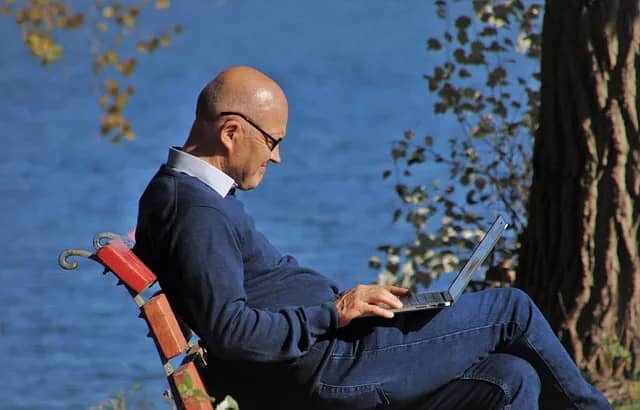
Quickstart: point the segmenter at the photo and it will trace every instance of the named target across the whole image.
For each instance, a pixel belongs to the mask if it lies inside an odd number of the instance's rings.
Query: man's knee
[[[500,288],[494,290],[496,293],[496,297],[495,302],[505,309],[509,311],[509,315],[518,321],[522,320],[527,322],[533,315],[537,308],[532,300],[527,293],[517,288]],[[519,323],[523,325],[526,323]]]
[[[510,287],[505,288],[496,288],[492,290],[496,292],[500,295],[500,298],[517,305],[528,305],[533,303],[531,299],[527,293],[522,290],[518,288]]]
[[[529,362],[516,356],[508,354],[495,353],[489,355],[486,359],[469,369],[463,376],[464,379],[485,381],[493,384],[497,386],[503,391],[505,398],[505,402],[509,404],[520,402],[529,402],[533,401],[537,403],[538,398],[540,394],[541,382],[539,375]]]

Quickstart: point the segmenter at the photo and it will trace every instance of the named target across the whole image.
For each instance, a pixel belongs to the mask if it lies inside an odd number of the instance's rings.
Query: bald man
[[[450,308],[418,313],[394,314],[382,306],[402,307],[398,296],[408,294],[406,289],[393,286],[361,285],[341,293],[333,282],[313,270],[300,267],[292,256],[282,256],[256,227],[235,195],[236,188],[245,191],[258,187],[270,162],[280,163],[280,144],[285,137],[288,115],[287,99],[281,88],[266,75],[250,67],[231,67],[209,82],[199,95],[194,123],[184,147],[170,147],[168,160],[154,176],[140,200],[135,251],[156,274],[175,311],[200,337],[209,351],[207,381],[214,396],[232,395],[239,401],[241,409],[371,409],[375,408],[432,409],[536,409],[539,401],[549,408],[610,409],[606,399],[585,381],[537,308],[525,294],[515,289],[500,289],[465,295]]]

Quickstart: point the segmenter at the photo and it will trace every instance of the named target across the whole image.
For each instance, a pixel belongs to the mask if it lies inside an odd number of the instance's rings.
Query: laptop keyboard
[[[444,292],[430,292],[426,293],[413,294],[406,296],[400,298],[404,306],[427,305],[443,303],[449,301],[445,296]]]

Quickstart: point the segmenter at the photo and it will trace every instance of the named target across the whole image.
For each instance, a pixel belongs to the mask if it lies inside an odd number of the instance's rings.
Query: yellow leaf
[[[112,6],[108,6],[104,8],[103,9],[103,16],[108,19],[113,17],[114,15],[114,9]]]
[[[131,125],[129,121],[123,119],[123,121],[121,127],[121,131],[123,135],[126,139],[131,140],[133,139],[135,135],[131,127]]]
[[[106,22],[102,21],[97,24],[97,29],[102,32],[104,32],[108,31],[108,25]]]
[[[38,7],[32,7],[28,9],[27,13],[30,20],[35,24],[39,23],[42,17],[42,12],[40,8]]]
[[[130,14],[125,14],[123,15],[118,17],[118,23],[126,27],[135,27],[136,23],[136,17]]]
[[[100,96],[99,101],[99,105],[104,109],[108,106],[110,99],[110,97],[106,94],[104,94]]]
[[[106,80],[105,83],[105,89],[112,95],[116,95],[119,88],[119,85],[117,81],[113,80]]]
[[[159,42],[158,38],[153,38],[148,42],[147,43],[147,51],[149,52],[153,52],[158,47],[159,43]]]
[[[105,55],[105,59],[107,64],[112,64],[116,62],[118,58],[118,56],[116,52],[112,50],[109,50]]]
[[[125,94],[118,94],[116,98],[115,104],[118,108],[119,111],[121,111],[126,107],[128,100],[128,96]]]
[[[102,116],[102,119],[101,124],[103,128],[110,129],[119,126],[121,123],[121,116],[118,114],[106,114]]]
[[[94,61],[93,68],[95,72],[99,72],[105,67],[106,63],[103,55],[98,57],[96,57]]]
[[[147,43],[143,41],[139,41],[136,45],[136,50],[141,53],[144,52],[149,52]]]
[[[163,47],[167,47],[170,43],[170,38],[168,34],[164,33],[163,33],[160,38],[160,43]]]
[[[74,28],[78,27],[84,23],[84,15],[81,13],[79,13],[72,17],[73,21],[72,26]]]
[[[166,9],[170,7],[170,1],[168,0],[157,0],[156,3],[156,8],[159,9]]]
[[[126,76],[128,76],[132,74],[135,68],[136,62],[137,61],[133,58],[130,59],[121,61],[116,64],[116,69]]]
[[[63,47],[61,45],[53,44],[49,47],[48,51],[44,57],[43,64],[46,65],[61,58],[62,54]]]
[[[16,22],[18,25],[22,25],[26,20],[27,19],[27,15],[25,11],[24,10],[20,10],[16,12],[15,17]]]

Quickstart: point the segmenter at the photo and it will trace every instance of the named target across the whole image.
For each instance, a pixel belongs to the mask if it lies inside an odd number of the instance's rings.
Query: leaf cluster
[[[171,43],[171,35],[182,33],[182,26],[177,25],[146,38],[139,32],[138,25],[144,6],[149,6],[152,2],[148,0],[144,0],[132,5],[127,5],[120,1],[110,0],[95,0],[96,15],[93,48],[94,52],[93,67],[95,73],[105,77],[100,87],[99,103],[104,113],[101,120],[100,133],[104,136],[111,136],[113,142],[119,142],[122,138],[129,139],[134,138],[134,131],[131,123],[125,115],[125,110],[128,104],[129,97],[135,93],[135,89],[130,79],[138,64],[138,54],[155,52],[159,47],[168,47]],[[157,0],[153,3],[157,10],[164,10],[170,7],[169,0]],[[127,41],[127,37],[133,37],[132,41]]]
[[[32,55],[38,59],[42,65],[48,65],[62,57],[63,47],[54,37],[54,32],[62,30],[72,30],[81,26],[84,22],[84,14],[72,11],[66,1],[42,0],[31,0],[24,2],[17,2],[13,0],[5,0],[0,9],[3,15],[13,15],[15,22],[22,27],[22,40]]]
[[[205,392],[195,387],[192,378],[187,374],[185,374],[183,382],[176,387],[185,401],[185,404],[196,405],[199,403],[215,402],[216,400]],[[235,399],[228,395],[224,399],[216,404],[215,409],[218,410],[239,410],[239,406]]]
[[[212,402],[215,400],[202,390],[195,387],[192,378],[187,374],[185,374],[183,382],[178,385],[177,388],[178,390],[185,399],[186,404],[188,403],[193,404],[207,402]]]
[[[507,272],[510,279],[519,245],[518,236],[524,227],[525,209],[532,171],[531,162],[533,133],[537,126],[539,99],[537,65],[540,53],[540,4],[513,0],[492,1],[474,0],[471,4],[460,0],[437,0],[435,4],[437,17],[443,21],[444,30],[426,41],[426,50],[439,62],[430,74],[424,76],[429,90],[436,98],[433,107],[435,114],[448,124],[455,124],[459,131],[447,138],[429,135],[418,139],[410,129],[392,146],[391,155],[394,167],[384,172],[383,178],[395,177],[395,189],[401,204],[393,213],[394,222],[403,221],[411,227],[413,234],[409,241],[396,245],[384,245],[379,248],[385,262],[376,256],[370,259],[370,267],[378,271],[380,283],[399,283],[410,288],[417,283],[426,285],[441,273],[458,270],[462,262],[458,257],[473,248],[496,212],[504,214],[514,229],[498,246],[489,262],[495,272]],[[427,167],[438,167],[448,174],[448,179],[423,182]]]
[[[93,0],[84,4],[85,8],[81,10],[73,10],[68,1],[42,0],[4,0],[0,12],[6,16],[12,16],[14,20],[22,29],[22,39],[29,52],[43,65],[47,66],[62,59],[64,49],[62,42],[61,33],[87,26],[91,33],[91,51],[93,70],[96,76],[99,105],[103,111],[100,129],[100,134],[105,137],[110,137],[114,143],[124,139],[131,139],[135,136],[131,123],[124,113],[130,98],[136,92],[131,79],[138,64],[139,53],[151,53],[162,47],[170,46],[172,36],[182,32],[182,26],[178,25],[160,30],[156,35],[144,36],[139,24],[141,15],[150,12],[151,6],[156,10],[167,10],[170,6],[169,0],[140,0],[134,1],[114,0]]]

